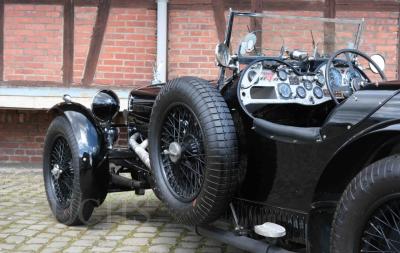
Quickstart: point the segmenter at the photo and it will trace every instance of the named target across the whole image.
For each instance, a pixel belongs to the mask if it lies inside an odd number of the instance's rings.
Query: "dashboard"
[[[300,73],[289,66],[282,64],[267,65],[260,61],[254,63],[246,69],[239,84],[240,98],[245,106],[250,110],[259,108],[264,105],[269,104],[299,104],[309,106],[320,104],[331,100],[325,79],[325,62],[317,67],[315,71],[311,72]],[[340,99],[351,95],[352,87],[363,80],[362,76],[358,70],[348,68],[348,66],[334,67],[329,70],[329,84],[336,97]]]

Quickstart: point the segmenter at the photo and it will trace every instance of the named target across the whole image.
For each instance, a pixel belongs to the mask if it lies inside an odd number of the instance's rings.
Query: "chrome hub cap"
[[[169,148],[168,150],[164,150],[164,154],[170,155],[169,156],[170,160],[175,163],[179,161],[181,157],[182,153],[182,148],[180,144],[176,142],[172,142],[171,144],[170,142]]]
[[[62,172],[62,171],[59,166],[60,165],[56,164],[53,167],[53,169],[51,171],[52,174],[56,180],[58,180]]]

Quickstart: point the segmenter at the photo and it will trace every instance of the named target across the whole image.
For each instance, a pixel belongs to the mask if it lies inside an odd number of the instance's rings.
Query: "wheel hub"
[[[57,181],[62,173],[62,170],[60,168],[58,164],[56,164],[52,167],[54,168],[51,170],[52,175],[54,176]]]
[[[164,154],[170,155],[169,156],[170,160],[175,163],[177,163],[180,159],[182,155],[182,148],[180,144],[176,142],[172,142],[171,144],[170,142],[169,148],[168,150],[164,150]]]

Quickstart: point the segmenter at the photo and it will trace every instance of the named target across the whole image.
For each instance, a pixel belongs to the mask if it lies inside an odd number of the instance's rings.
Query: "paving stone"
[[[170,245],[154,245],[156,246],[152,246],[149,248],[149,252],[160,253],[165,253],[169,252],[169,251],[171,247]]]
[[[157,228],[155,227],[140,227],[135,231],[140,232],[154,233],[157,232]]]
[[[41,250],[41,253],[56,253],[60,252],[60,249],[58,248],[43,248],[45,249]]]
[[[24,241],[26,238],[25,236],[21,236],[14,235],[7,237],[5,240],[5,242],[9,243],[13,243],[18,244]]]
[[[130,239],[125,239],[122,243],[125,245],[131,245],[135,246],[138,245],[147,245],[149,241],[149,239],[147,238],[128,238]]]
[[[59,249],[64,247],[68,245],[68,242],[60,241],[58,242],[52,242],[46,245],[46,248],[57,248]]]
[[[36,237],[37,238],[33,238],[27,241],[26,243],[29,244],[44,244],[48,242],[50,240],[46,238],[42,238]]]
[[[48,205],[43,185],[42,171],[34,171],[14,170],[12,174],[7,170],[0,168],[0,184],[2,188],[0,194],[0,253],[7,252],[25,252],[56,253],[63,252],[67,253],[92,252],[162,253],[166,252],[175,253],[200,253],[204,252],[217,253],[221,252],[232,253],[238,253],[242,251],[196,235],[192,227],[176,223],[168,215],[166,209],[150,190],[143,196],[137,197],[131,192],[126,192],[109,194],[102,206],[96,208],[88,225],[76,226],[69,227],[56,221]]]
[[[119,247],[115,249],[115,251],[120,252],[140,252],[141,248],[140,246],[122,246],[124,247]]]
[[[113,250],[113,248],[99,247],[93,247],[92,249],[91,247],[91,252],[112,252]]]
[[[0,253],[2,249],[3,250],[10,250],[16,247],[16,244],[12,244],[0,243]]]
[[[152,240],[152,244],[164,244],[175,245],[176,241],[176,238],[168,237],[158,237]]]
[[[139,237],[150,238],[155,236],[155,234],[153,233],[134,233],[132,237]]]
[[[19,248],[18,249],[18,250],[25,251],[31,251],[36,252],[43,246],[39,244],[27,244],[25,245],[24,245]]]
[[[177,253],[195,253],[196,251],[196,249],[181,248],[177,248],[172,252]]]
[[[175,237],[175,238],[180,236],[182,233],[180,232],[162,232],[158,234],[160,235],[158,236],[169,237]]]
[[[75,241],[70,245],[73,246],[91,246],[96,242],[93,240],[83,240],[79,239]]]
[[[66,249],[65,252],[68,253],[77,253],[84,252],[86,249],[86,247],[70,247]]]

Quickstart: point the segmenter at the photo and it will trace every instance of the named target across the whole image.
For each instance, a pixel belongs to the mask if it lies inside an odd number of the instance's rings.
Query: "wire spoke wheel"
[[[363,231],[361,239],[360,252],[364,252],[395,253],[400,252],[400,198],[395,198],[387,201],[376,209],[372,215],[369,219],[364,230]]]
[[[49,171],[51,180],[51,184],[55,194],[56,200],[61,206],[68,206],[71,200],[73,190],[72,190],[74,178],[74,171],[72,167],[72,157],[71,150],[65,138],[60,135],[54,142],[53,146],[50,152],[50,169]]]
[[[203,134],[198,120],[192,111],[186,106],[182,104],[171,106],[165,117],[161,132],[161,147],[160,154],[165,178],[172,193],[179,199],[184,202],[189,202],[194,200],[200,192],[205,178],[205,164],[206,164],[203,146]]]

